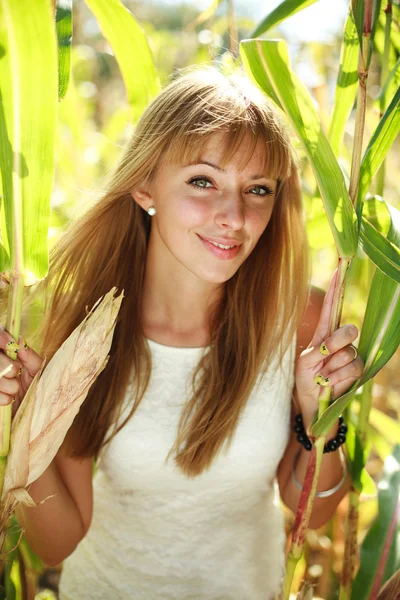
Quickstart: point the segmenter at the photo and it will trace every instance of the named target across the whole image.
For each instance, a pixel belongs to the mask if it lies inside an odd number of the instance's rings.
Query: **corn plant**
[[[33,285],[46,277],[48,270],[48,230],[50,210],[50,199],[54,174],[54,144],[56,131],[58,102],[66,95],[70,73],[70,49],[72,34],[72,0],[39,0],[33,4],[27,0],[0,0],[0,187],[2,199],[0,217],[1,236],[0,255],[0,269],[2,280],[9,284],[8,307],[5,328],[15,339],[19,340],[24,287]],[[145,34],[132,15],[119,0],[87,0],[88,5],[96,17],[116,56],[125,82],[132,118],[135,122],[149,101],[159,90],[159,82]],[[21,583],[17,575],[12,576],[13,559],[23,563],[24,553],[16,552],[14,526],[10,528],[1,550],[8,554],[2,570],[4,586],[0,587],[0,598],[22,598]],[[0,407],[0,497],[3,489],[8,455],[10,451],[11,405]],[[9,357],[16,360],[17,352],[8,352]]]
[[[369,598],[370,587],[376,594],[382,579],[383,567],[381,563],[377,575],[380,579],[368,588],[364,584],[363,595],[350,595],[354,576],[357,540],[358,499],[365,480],[362,476],[367,457],[366,433],[371,405],[370,381],[397,350],[400,339],[400,213],[381,197],[367,198],[369,187],[380,166],[380,192],[383,192],[382,164],[400,129],[400,89],[393,84],[398,78],[398,63],[388,72],[388,58],[390,46],[390,17],[385,20],[384,76],[380,121],[363,155],[362,149],[365,121],[367,84],[375,34],[380,14],[381,2],[369,0],[351,0],[346,25],[336,97],[329,135],[325,134],[309,92],[290,68],[287,47],[283,40],[248,39],[241,42],[241,56],[247,73],[285,114],[302,144],[314,173],[338,254],[338,275],[330,324],[330,334],[340,326],[347,270],[359,246],[374,264],[375,272],[372,281],[360,339],[359,352],[365,363],[363,374],[347,393],[332,402],[330,388],[325,388],[320,395],[319,408],[311,430],[315,443],[311,453],[294,526],[292,545],[288,557],[282,597],[289,598],[294,571],[303,552],[305,533],[308,526],[319,474],[326,434],[353,400],[357,389],[363,386],[358,423],[350,432],[347,443],[352,479],[347,527],[346,552],[339,600]],[[348,186],[337,159],[343,131],[357,93],[357,102],[350,179]],[[256,35],[263,33],[275,23],[274,19],[266,18],[263,26],[257,26]],[[277,7],[283,12],[303,3],[287,1]],[[391,15],[392,5],[389,1],[385,13]],[[393,519],[399,518],[396,508]]]

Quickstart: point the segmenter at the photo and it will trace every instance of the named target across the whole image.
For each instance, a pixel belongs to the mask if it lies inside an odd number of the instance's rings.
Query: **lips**
[[[222,245],[229,246],[238,246],[242,244],[242,242],[236,241],[238,240],[219,238],[215,238],[205,237],[199,235],[200,238],[206,241],[218,243]]]

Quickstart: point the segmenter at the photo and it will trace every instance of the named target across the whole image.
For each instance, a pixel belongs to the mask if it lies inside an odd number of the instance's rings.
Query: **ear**
[[[130,192],[134,200],[146,211],[149,207],[153,205],[153,201],[152,196],[149,190],[143,187],[139,187],[131,190]]]

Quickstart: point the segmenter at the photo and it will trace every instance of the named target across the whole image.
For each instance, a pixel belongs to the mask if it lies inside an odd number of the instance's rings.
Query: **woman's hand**
[[[0,378],[0,406],[13,403],[12,412],[12,416],[14,416],[34,377],[42,365],[43,359],[34,351],[28,347],[24,347],[22,336],[19,340],[19,344],[17,344],[12,336],[0,327],[0,374],[7,370]],[[5,353],[8,350],[18,351],[17,360],[10,359]]]
[[[318,399],[324,386],[334,386],[332,398],[336,398],[344,394],[361,375],[364,367],[364,363],[351,345],[358,336],[358,328],[353,324],[345,325],[334,331],[332,335],[328,337],[330,314],[333,300],[337,271],[335,271],[323,303],[319,321],[312,339],[308,347],[301,353],[297,362],[295,374],[295,392],[296,400],[300,406],[305,426],[308,427],[318,409]]]

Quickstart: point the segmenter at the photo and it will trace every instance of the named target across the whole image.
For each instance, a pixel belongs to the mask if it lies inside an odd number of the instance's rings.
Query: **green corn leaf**
[[[284,0],[260,22],[249,36],[249,38],[254,38],[264,33],[273,27],[277,25],[289,17],[315,3],[318,0]]]
[[[244,68],[247,73],[259,86],[275,103],[282,111],[283,109],[278,96],[277,96],[265,69],[264,59],[262,53],[257,51],[253,47],[244,46],[242,41],[240,45],[240,52]]]
[[[281,40],[246,40],[241,43],[241,53],[246,71],[272,99],[278,98],[279,102],[303,145],[314,172],[324,204],[330,226],[339,254],[342,258],[349,259],[354,256],[357,244],[356,217],[345,184],[343,175],[323,130],[312,100],[307,89],[290,69],[286,43]],[[273,95],[269,92],[273,89]]]
[[[343,43],[341,51],[340,66],[336,87],[335,98],[335,102],[328,136],[333,150],[336,156],[339,154],[340,144],[345,126],[355,100],[358,84],[358,65],[359,41],[352,11],[349,11],[345,26]]]
[[[351,0],[351,9],[353,13],[354,20],[356,27],[359,39],[360,47],[362,44],[362,40],[364,25],[364,0]]]
[[[18,548],[18,544],[20,540],[20,527],[16,525],[12,516],[7,522],[7,532],[5,544],[5,550],[7,554],[7,560],[4,561],[4,579],[6,596],[7,600],[18,600],[21,596],[21,581],[14,581],[15,575],[15,567],[17,567],[17,573],[19,574]]]
[[[156,70],[152,54],[145,33],[130,11],[118,0],[85,0],[100,25],[101,29],[112,48],[121,71],[127,92],[128,102],[132,109],[133,119],[135,123],[149,102],[160,92],[160,82]]]
[[[51,192],[54,172],[54,144],[56,125],[58,92],[57,87],[57,49],[52,4],[47,0],[36,0],[33,11],[31,0],[0,0],[0,165],[3,199],[1,206],[0,223],[4,252],[0,253],[1,262],[0,269],[9,277],[11,271],[23,272],[26,285],[32,284],[46,276],[48,269],[48,247],[47,242]]]
[[[366,382],[375,376],[378,371],[389,361],[400,345],[400,285],[377,268],[371,285],[358,347],[359,353],[364,361],[364,371],[361,378],[343,395],[331,404],[318,421],[313,424],[312,431],[313,435],[319,436],[329,431],[355,395],[357,389]],[[385,203],[390,219],[390,225],[385,224],[385,228],[388,228],[387,239],[391,244],[393,248],[397,248],[400,243],[400,212],[389,204]]]
[[[56,0],[56,28],[58,44],[58,72],[59,76],[58,91],[59,101],[65,96],[68,86],[70,75],[70,57],[72,37],[72,0]]]
[[[377,588],[381,587],[385,582],[400,566],[400,538],[397,532],[400,526],[399,498],[400,488],[400,446],[397,445],[392,455],[385,460],[382,478],[378,486],[378,499],[379,507],[377,517],[363,541],[360,554],[360,567],[352,586],[352,600],[366,600],[371,598],[375,580],[379,571],[379,567],[383,568],[383,576],[377,584]],[[387,559],[385,559],[384,551],[388,551]]]
[[[390,38],[389,65],[389,70],[393,68],[400,53],[400,32],[397,24],[400,22],[400,6],[396,1],[391,3],[392,17],[392,24],[390,32]],[[386,16],[385,11],[381,11],[378,25],[375,33],[374,44],[377,52],[382,55],[384,50]]]
[[[378,268],[389,277],[400,284],[400,249],[394,244],[387,239],[378,231],[362,216],[360,231],[360,243],[364,251]]]
[[[358,193],[359,199],[359,203],[364,197],[374,176],[385,158],[387,153],[400,131],[400,88],[398,88],[390,104],[384,114],[370,140],[367,147],[362,160],[360,170],[359,189]]]
[[[375,497],[377,494],[377,490],[376,485],[374,481],[371,476],[366,469],[363,469],[361,473],[361,492],[364,496]]]
[[[363,448],[361,441],[357,433],[355,425],[353,424],[351,420],[347,419],[346,424],[347,422],[348,430],[346,440],[346,446],[350,462],[350,470],[352,482],[355,489],[361,492],[363,486],[362,473],[363,473],[366,460],[366,453]]]
[[[370,63],[372,52],[374,39],[379,20],[381,0],[351,0],[351,6],[356,26],[360,44],[361,47],[363,43],[363,37],[368,36],[368,52],[367,52],[365,68],[368,69]],[[371,22],[367,24],[368,5],[372,8],[371,13]]]
[[[379,196],[372,196],[365,199],[363,205],[363,215],[374,227],[378,231],[385,237],[388,235],[392,221],[392,217],[387,203]],[[400,212],[396,211],[396,212],[400,218]],[[399,246],[394,239],[395,245]],[[395,213],[395,218],[398,216]]]
[[[392,100],[400,86],[400,56],[397,61],[388,76],[386,81],[383,86],[382,90],[376,99],[378,103],[382,97],[385,99],[384,106],[388,106]]]
[[[378,371],[387,363],[399,347],[400,341],[400,285],[388,277],[384,273],[377,269],[374,275],[369,296],[359,343],[359,352],[365,363],[365,367],[361,379],[354,383],[352,387],[332,404],[328,408],[321,417],[312,427],[312,435],[319,436],[329,431],[350,402],[359,386],[375,376]]]

